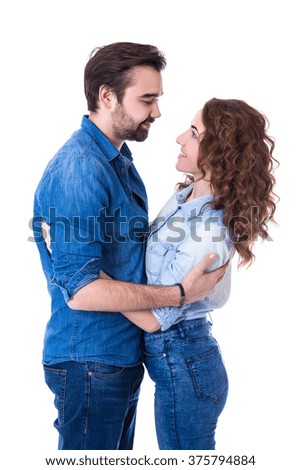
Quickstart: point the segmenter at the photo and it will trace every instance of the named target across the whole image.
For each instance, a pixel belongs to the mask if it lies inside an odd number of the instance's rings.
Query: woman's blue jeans
[[[157,437],[160,449],[169,450],[210,450],[215,449],[215,433],[217,422],[226,402],[228,391],[228,382],[227,375],[219,347],[211,332],[212,324],[205,318],[180,322],[164,332],[145,333],[144,337],[145,347],[145,354],[144,361],[151,378],[155,383],[155,416]]]
[[[59,415],[53,424],[59,433],[59,450],[130,450],[133,446],[137,402],[144,371],[143,365],[127,368],[90,362],[81,362],[71,361],[44,367],[46,383],[55,395],[54,403]]]

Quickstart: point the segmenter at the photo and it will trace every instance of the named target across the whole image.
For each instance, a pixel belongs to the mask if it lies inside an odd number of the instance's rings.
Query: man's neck
[[[111,125],[105,119],[101,119],[101,117],[96,113],[92,113],[92,111],[89,115],[89,120],[95,124],[95,126],[99,128],[106,136],[118,150],[120,150],[124,142],[116,139]]]

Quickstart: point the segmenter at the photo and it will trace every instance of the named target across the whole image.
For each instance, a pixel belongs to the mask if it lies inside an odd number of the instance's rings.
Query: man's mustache
[[[150,124],[154,122],[155,120],[155,118],[152,118],[151,117],[147,118],[144,122],[143,120],[142,124],[145,123],[150,123]]]

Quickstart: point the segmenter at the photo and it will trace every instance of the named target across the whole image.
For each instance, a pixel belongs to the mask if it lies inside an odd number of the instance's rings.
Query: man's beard
[[[114,136],[117,140],[124,141],[128,140],[133,141],[141,142],[145,140],[148,136],[149,131],[149,127],[142,124],[147,123],[153,123],[156,119],[149,117],[144,121],[137,126],[137,123],[130,117],[125,113],[121,105],[114,111],[113,118],[113,128]]]

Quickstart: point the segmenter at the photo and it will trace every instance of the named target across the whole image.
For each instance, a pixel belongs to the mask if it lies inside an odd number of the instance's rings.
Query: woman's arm
[[[144,311],[126,312],[121,312],[126,318],[139,327],[143,330],[149,333],[154,332],[160,329],[161,327],[160,323],[159,323],[150,310],[142,310]]]
[[[171,260],[166,264],[157,277],[152,278],[151,271],[147,281],[160,285],[174,285],[180,283],[186,288],[182,280],[207,254],[214,251],[216,255],[216,260],[211,266],[211,273],[216,272],[223,263],[229,263],[231,242],[228,238],[224,227],[217,218],[211,217],[201,223],[196,223],[190,227],[190,232],[191,236],[187,236],[184,241],[177,245]],[[150,307],[150,311],[161,325],[161,330],[164,331],[177,322],[181,316],[189,319],[189,312],[185,313],[193,302],[186,302],[182,307],[176,306]],[[229,292],[229,282],[221,284],[221,292],[225,298]],[[212,293],[208,291],[208,296]],[[228,281],[231,279],[227,276]]]

